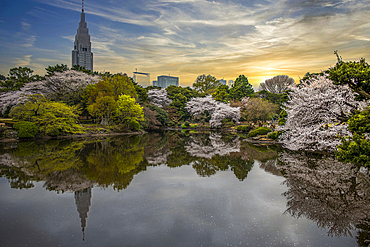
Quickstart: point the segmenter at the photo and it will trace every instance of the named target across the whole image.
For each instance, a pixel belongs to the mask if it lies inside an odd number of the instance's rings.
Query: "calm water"
[[[370,176],[358,168],[337,162],[332,158],[290,152],[271,146],[254,146],[243,141],[244,137],[230,134],[210,133],[169,132],[165,133],[153,133],[142,136],[79,140],[54,140],[46,142],[20,142],[16,144],[0,144],[0,226],[1,246],[362,246],[369,237],[370,201]]]

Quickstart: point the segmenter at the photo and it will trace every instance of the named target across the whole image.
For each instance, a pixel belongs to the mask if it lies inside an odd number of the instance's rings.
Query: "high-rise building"
[[[170,76],[166,76],[162,75],[157,77],[157,86],[164,88],[168,88],[167,87],[172,85],[179,86],[179,78],[177,77]]]
[[[134,82],[143,87],[147,87],[151,85],[150,80],[150,73],[134,72],[133,73],[133,78]]]
[[[88,70],[93,71],[93,54],[91,51],[91,47],[90,36],[88,32],[87,24],[85,20],[84,6],[82,1],[82,5],[81,20],[79,23],[79,28],[77,29],[77,33],[75,37],[74,45],[74,49],[72,52],[72,66],[77,65],[83,66],[84,68]]]
[[[234,83],[234,81],[233,80],[229,80],[228,82],[228,86],[231,87]]]
[[[226,85],[226,80],[222,79],[219,79],[218,82],[219,82],[223,85]]]

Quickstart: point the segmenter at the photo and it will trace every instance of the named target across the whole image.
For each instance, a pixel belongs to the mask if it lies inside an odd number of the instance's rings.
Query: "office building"
[[[91,46],[90,37],[85,19],[84,7],[82,3],[81,21],[80,19],[78,30],[77,28],[77,33],[75,37],[74,45],[74,49],[72,52],[72,66],[77,65],[79,65],[83,67],[88,70],[93,71],[93,54],[91,51]]]
[[[150,80],[150,73],[134,72],[133,73],[133,78],[134,82],[143,87],[147,87],[151,85]]]
[[[166,76],[162,75],[157,77],[157,86],[164,88],[168,88],[167,87],[172,85],[179,86],[179,78],[177,77],[170,76]]]

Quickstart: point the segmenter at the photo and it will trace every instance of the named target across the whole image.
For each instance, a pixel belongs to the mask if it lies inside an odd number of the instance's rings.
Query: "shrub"
[[[277,140],[279,136],[284,132],[282,131],[277,131],[273,132],[269,134],[268,133],[268,137],[274,140]]]
[[[134,120],[130,122],[130,130],[135,131],[139,131],[140,129],[140,123]]]
[[[190,128],[197,128],[197,124],[192,124],[194,125],[190,125]]]
[[[33,138],[39,131],[38,127],[33,123],[31,122],[25,121],[22,121],[15,123],[13,126],[14,129],[18,131],[18,137],[21,138]]]
[[[176,123],[174,121],[170,121],[168,124],[168,126],[172,127],[176,127]]]
[[[237,131],[246,132],[250,132],[248,131],[252,130],[253,127],[249,125],[240,125],[237,127]]]
[[[264,135],[270,132],[271,132],[273,131],[269,128],[265,127],[260,127],[256,129],[252,131],[251,130],[247,136],[248,137],[254,137],[258,135]]]
[[[190,124],[189,121],[186,121],[182,126],[182,128],[189,128]]]

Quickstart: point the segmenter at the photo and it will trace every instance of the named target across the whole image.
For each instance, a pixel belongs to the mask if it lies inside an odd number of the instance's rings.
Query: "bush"
[[[176,123],[174,121],[170,121],[168,124],[169,127],[176,127]]]
[[[134,120],[130,122],[130,130],[135,131],[139,131],[140,129],[140,123]]]
[[[237,127],[237,131],[246,132],[248,132],[253,129],[253,127],[249,125],[240,125]]]
[[[38,127],[33,123],[31,122],[25,121],[22,121],[15,123],[13,126],[14,129],[18,131],[18,137],[21,138],[33,138],[39,131]]]
[[[254,137],[258,135],[264,135],[270,132],[271,132],[273,131],[269,128],[265,127],[260,127],[256,129],[252,131],[251,130],[247,136],[248,137]]]
[[[282,131],[277,131],[273,132],[269,134],[268,133],[268,137],[274,140],[277,140],[279,136],[284,132]]]
[[[149,105],[150,110],[155,111],[157,113],[156,118],[163,126],[165,126],[167,122],[168,117],[168,113],[167,115],[166,111],[159,107],[154,105]]]
[[[182,128],[189,128],[190,124],[189,121],[186,121],[182,126]]]
[[[192,124],[194,125],[190,125],[190,128],[197,128],[198,127],[197,124]]]

